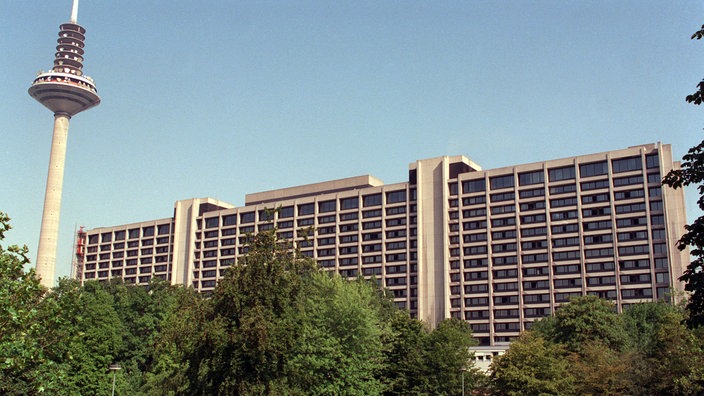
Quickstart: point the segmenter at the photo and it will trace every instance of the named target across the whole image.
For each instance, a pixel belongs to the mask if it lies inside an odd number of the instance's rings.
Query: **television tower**
[[[31,96],[54,113],[54,124],[43,212],[36,263],[36,272],[44,286],[53,288],[55,272],[61,199],[69,121],[72,116],[99,104],[100,100],[93,80],[82,73],[85,35],[85,29],[77,24],[78,0],[73,0],[70,22],[61,24],[57,42],[54,65],[50,71],[38,74],[28,91]]]

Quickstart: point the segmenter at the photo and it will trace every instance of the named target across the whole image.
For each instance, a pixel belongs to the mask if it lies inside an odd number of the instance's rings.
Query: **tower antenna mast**
[[[71,15],[70,22],[74,24],[78,23],[77,22],[78,12],[78,0],[73,0],[72,10]]]

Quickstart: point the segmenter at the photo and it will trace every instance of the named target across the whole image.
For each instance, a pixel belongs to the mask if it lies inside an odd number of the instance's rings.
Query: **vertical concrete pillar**
[[[59,225],[62,189],[70,115],[63,113],[56,113],[55,117],[45,197],[36,264],[36,271],[43,285],[50,288],[54,286],[54,282]]]

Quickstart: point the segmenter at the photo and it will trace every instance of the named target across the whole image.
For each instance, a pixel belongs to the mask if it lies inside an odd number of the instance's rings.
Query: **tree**
[[[0,244],[0,393],[21,395],[57,391],[65,374],[49,356],[55,340],[51,335],[55,333],[53,326],[60,316],[53,305],[44,301],[46,290],[40,283],[33,269],[25,272],[23,267],[29,263],[27,246],[19,247],[15,245],[4,248]],[[11,229],[9,216],[0,211],[0,241],[4,240],[5,232]]]
[[[574,384],[575,380],[570,372],[567,352],[563,345],[552,343],[546,340],[538,332],[526,331],[517,340],[513,342],[505,354],[496,358],[492,364],[492,370],[491,379],[497,394],[514,396],[525,395],[571,395],[575,394]]]
[[[429,334],[425,351],[426,381],[428,385],[426,390],[427,394],[440,395],[455,395],[461,388],[463,375],[464,375],[466,388],[471,389],[478,380],[480,375],[479,371],[472,366],[473,353],[468,349],[476,344],[468,323],[460,319],[446,319],[439,323],[437,327]]]
[[[390,326],[382,318],[383,312],[380,307],[376,284],[362,279],[348,281],[336,274],[313,272],[306,280],[309,285],[298,315],[302,315],[301,337],[292,349],[287,361],[286,372],[292,386],[310,395],[379,395],[384,388],[379,376],[383,364],[382,341]]]
[[[685,226],[685,233],[677,242],[677,246],[681,251],[691,246],[690,255],[695,257],[687,266],[680,280],[685,282],[685,290],[691,293],[687,305],[689,316],[686,321],[690,327],[704,326],[704,265],[704,216],[700,216],[691,224]],[[691,148],[683,158],[680,169],[673,169],[663,178],[663,184],[676,189],[692,184],[697,185],[699,196],[697,204],[700,209],[704,211],[704,140],[697,145]],[[685,98],[687,102],[700,105],[704,98],[704,79],[697,86],[697,91]],[[704,36],[704,25],[700,30],[694,33],[691,38],[699,40]]]
[[[579,352],[587,342],[600,342],[610,348],[619,351],[625,348],[627,340],[623,324],[612,303],[594,296],[584,296],[571,299],[568,304],[562,305],[556,312],[552,319],[541,319],[541,321],[546,320],[551,324],[534,326],[534,331],[545,331],[542,335],[551,341],[564,344],[570,351]]]

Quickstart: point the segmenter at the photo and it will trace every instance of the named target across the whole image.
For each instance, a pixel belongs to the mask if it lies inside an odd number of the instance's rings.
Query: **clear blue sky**
[[[57,276],[69,275],[74,226],[92,228],[169,217],[175,200],[209,196],[241,206],[247,193],[372,173],[389,184],[406,180],[408,163],[426,157],[465,154],[486,169],[603,151],[659,141],[672,144],[677,159],[703,138],[704,110],[683,101],[704,75],[704,44],[688,38],[704,21],[704,4],[700,1],[308,1],[80,1],[78,22],[87,29],[85,72],[95,79],[103,103],[71,120],[64,184]],[[5,0],[1,2],[0,117],[3,127],[0,149],[0,210],[10,214],[14,228],[5,243],[28,244],[33,258],[38,239],[53,121],[51,113],[28,96],[27,90],[37,71],[51,68],[58,25],[69,20],[71,0]],[[687,206],[690,218],[697,214],[692,193]]]

